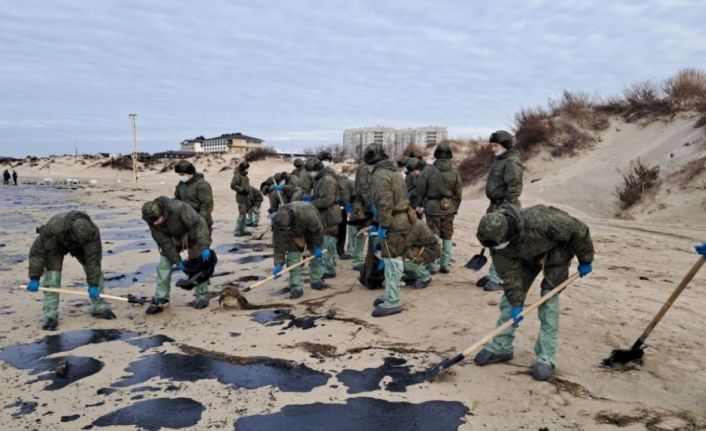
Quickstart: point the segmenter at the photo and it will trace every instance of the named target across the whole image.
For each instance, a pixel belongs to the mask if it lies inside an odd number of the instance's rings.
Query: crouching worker
[[[46,224],[37,229],[39,235],[31,246],[29,260],[29,281],[27,289],[32,292],[38,292],[40,285],[40,277],[44,276],[41,286],[49,288],[59,288],[61,284],[61,273],[63,265],[64,256],[69,253],[76,258],[83,267],[86,275],[89,296],[92,304],[91,315],[98,318],[109,319],[114,319],[115,315],[100,297],[104,287],[104,280],[101,268],[102,252],[100,233],[98,228],[85,213],[77,211],[71,211],[53,216]],[[44,319],[42,330],[56,330],[58,326],[59,293],[44,292],[43,309]]]
[[[481,219],[477,231],[477,237],[483,246],[490,248],[493,261],[500,277],[504,280],[503,286],[504,294],[500,302],[500,316],[497,322],[498,327],[512,318],[516,324],[497,336],[476,355],[475,362],[478,366],[507,361],[513,358],[513,345],[515,328],[523,318],[518,315],[522,312],[528,290],[537,276],[542,272],[541,295],[545,295],[568,278],[571,261],[575,255],[578,259],[578,271],[581,277],[588,275],[592,270],[594,248],[588,226],[581,221],[558,209],[541,205],[520,209],[512,205],[504,205],[487,214]],[[534,348],[537,359],[532,369],[532,377],[541,381],[549,379],[556,366],[555,358],[559,325],[559,294],[539,307],[540,331]]]
[[[176,269],[184,271],[184,264],[179,253],[187,248],[189,260],[200,256],[205,262],[211,259],[210,247],[211,241],[208,225],[205,219],[186,203],[165,197],[160,197],[152,201],[146,202],[142,208],[142,216],[149,226],[151,234],[159,249],[161,257],[157,269],[157,286],[152,303],[146,310],[146,314],[154,314],[162,312],[164,307],[169,304],[172,272]],[[204,282],[197,285],[194,290],[195,300],[193,306],[197,309],[207,308],[209,302],[208,283]]]
[[[414,222],[406,238],[406,249],[404,253],[404,263],[405,281],[413,284],[413,288],[420,289],[426,288],[432,281],[432,277],[430,272],[427,267],[441,256],[441,247],[435,235],[427,225],[417,218],[416,212],[412,211],[415,213],[407,216],[414,218]]]
[[[273,217],[273,230],[274,266],[273,275],[277,276],[285,267],[289,267],[299,262],[303,251],[308,248],[319,261],[324,257],[322,248],[324,235],[324,228],[318,210],[308,203],[296,201],[291,203],[280,205]],[[289,272],[290,299],[295,299],[301,297],[303,293],[303,284],[300,266]],[[312,265],[310,275],[312,288],[318,290],[328,287],[322,282],[323,270],[323,265]]]

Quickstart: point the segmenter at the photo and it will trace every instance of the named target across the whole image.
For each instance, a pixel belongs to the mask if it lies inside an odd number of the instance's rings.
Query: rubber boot
[[[247,231],[245,227],[246,221],[246,214],[241,214],[243,215],[239,215],[236,221],[236,225],[234,233],[234,236],[240,237],[241,236],[246,236],[251,235],[251,232]]]
[[[198,284],[195,288],[194,291],[195,300],[193,306],[196,310],[207,308],[210,300],[208,289],[208,282]]]
[[[259,209],[255,209],[257,210],[253,210],[252,215],[252,226],[254,227],[258,227],[259,225],[260,214],[259,213]]]
[[[303,294],[303,283],[301,273],[301,265],[289,271],[288,285],[290,289],[290,299],[295,299],[301,297]],[[301,252],[297,251],[290,251],[287,253],[286,266],[289,267],[297,263],[301,260]]]
[[[399,284],[401,280],[403,272],[403,260],[400,256],[396,258],[383,258],[385,266],[385,284],[384,301],[375,307],[372,314],[373,317],[380,317],[395,314],[402,311],[402,304],[400,300],[400,291]]]
[[[453,241],[444,239],[442,242],[442,255],[439,261],[440,265],[439,271],[442,273],[447,274],[449,273],[453,262],[452,256],[453,252]]]
[[[59,312],[59,301],[60,297],[58,293],[48,292],[44,292],[43,305],[43,311],[44,323],[42,328],[46,330],[56,330],[58,326]],[[47,271],[42,281],[42,286],[50,288],[59,288],[61,285],[61,271]]]
[[[327,251],[322,258],[324,266],[324,271],[323,278],[325,279],[332,278],[336,277],[336,269],[337,247],[337,238],[333,236],[329,235],[324,235],[324,246]]]
[[[116,317],[110,309],[102,298],[96,299],[91,299],[92,305],[91,311],[91,315],[94,317],[110,320]],[[104,275],[101,273],[100,279],[98,284],[99,292],[102,295],[104,291]]]

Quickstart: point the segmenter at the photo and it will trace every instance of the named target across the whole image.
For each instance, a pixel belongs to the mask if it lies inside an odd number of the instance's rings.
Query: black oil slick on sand
[[[47,336],[32,343],[10,345],[0,349],[0,360],[16,368],[28,371],[34,377],[26,382],[49,381],[42,389],[46,391],[59,390],[102,371],[105,364],[96,358],[61,354],[85,345],[112,342],[128,343],[147,353],[127,365],[124,375],[108,387],[98,391],[107,401],[90,405],[117,404],[124,399],[124,388],[130,387],[130,393],[143,388],[137,385],[156,378],[170,382],[169,387],[179,390],[172,382],[190,382],[212,379],[232,388],[247,390],[271,386],[282,392],[309,392],[328,383],[332,375],[290,361],[264,357],[238,357],[181,346],[183,352],[167,353],[153,349],[175,341],[163,335],[143,336],[136,332],[116,330],[91,330],[85,329]],[[417,404],[360,397],[339,402],[288,405],[275,412],[239,417],[234,412],[233,427],[237,430],[347,431],[375,429],[456,431],[470,410],[463,404],[455,401],[429,401]],[[45,417],[48,413],[37,410],[37,402],[19,400],[3,407],[11,410],[9,421],[25,419],[47,427],[54,420],[76,423],[76,430],[119,425],[148,430],[188,428],[199,424],[207,408],[198,400],[168,394],[174,390],[151,386],[150,390],[132,398],[133,403],[96,418],[88,408],[77,411],[56,411],[56,418]],[[383,389],[389,391],[402,391],[419,381],[402,359],[387,358],[380,367],[361,370],[343,370],[335,377],[348,387],[351,394],[381,390],[380,383],[387,376],[392,378]],[[294,319],[292,315],[284,317],[281,322]]]

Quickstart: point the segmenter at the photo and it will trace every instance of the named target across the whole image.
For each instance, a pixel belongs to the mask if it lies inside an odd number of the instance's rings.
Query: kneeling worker
[[[432,276],[426,265],[431,264],[441,256],[441,246],[436,237],[429,227],[419,219],[418,221],[416,213],[410,216],[415,218],[411,228],[406,238],[406,249],[404,253],[404,268],[405,276],[411,276],[410,282],[413,282],[413,287],[417,289],[422,289],[427,287],[432,281]]]
[[[169,304],[172,271],[176,268],[183,271],[184,265],[179,253],[187,248],[189,260],[200,256],[205,261],[209,261],[211,257],[210,245],[211,239],[207,221],[189,205],[183,202],[165,197],[160,197],[152,201],[146,202],[142,208],[142,216],[149,226],[152,236],[158,246],[161,256],[157,269],[157,287],[152,303],[146,310],[146,314],[154,314],[162,312],[164,307]],[[194,308],[201,309],[208,307],[210,298],[208,294],[208,282],[197,284],[194,290],[195,299]]]
[[[481,218],[476,235],[482,245],[491,249],[492,258],[499,275],[503,280],[504,294],[499,304],[500,314],[497,325],[501,325],[510,319],[515,320],[515,325],[497,336],[476,355],[475,362],[478,366],[507,361],[513,358],[513,345],[515,328],[522,318],[518,315],[522,312],[527,293],[538,274],[542,271],[541,296],[545,295],[568,278],[570,265],[574,255],[579,259],[578,271],[581,277],[588,275],[592,270],[594,248],[588,226],[583,222],[556,208],[541,205],[520,209],[512,205],[503,205]],[[548,380],[556,366],[555,358],[559,325],[559,295],[538,307],[538,313],[541,324],[538,338],[534,348],[537,358],[532,370],[532,376],[537,380]]]
[[[312,251],[317,260],[321,260],[323,256],[324,228],[318,210],[307,202],[296,201],[291,203],[280,205],[273,217],[273,229],[274,267],[273,273],[276,277],[283,269],[285,262],[287,267],[291,266],[300,261],[302,252],[307,248]],[[301,274],[301,267],[290,270],[289,277],[290,298],[295,299],[301,297],[303,293],[303,284]],[[323,267],[319,265],[311,268],[310,276],[312,289],[319,290],[327,287],[322,281]]]
[[[64,256],[69,253],[76,258],[83,267],[87,278],[88,292],[92,304],[91,315],[95,317],[106,319],[112,319],[116,317],[100,297],[104,287],[104,280],[101,267],[102,255],[102,249],[99,229],[85,213],[77,211],[71,211],[55,215],[44,225],[37,229],[39,235],[31,246],[29,258],[29,282],[27,288],[30,292],[37,292],[40,286],[39,278],[44,275],[42,286],[50,288],[59,288],[61,284],[61,273],[63,265]],[[47,330],[57,330],[58,323],[59,293],[45,292],[43,305],[44,321],[42,329]]]

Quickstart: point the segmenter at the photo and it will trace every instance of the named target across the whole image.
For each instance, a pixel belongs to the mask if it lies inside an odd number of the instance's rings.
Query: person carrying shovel
[[[273,275],[278,276],[284,268],[285,263],[288,268],[299,262],[303,251],[308,248],[318,261],[323,259],[324,227],[318,210],[307,202],[297,201],[291,203],[280,205],[273,217],[273,234],[274,266]],[[303,296],[303,285],[301,273],[301,266],[291,270],[289,276],[290,299],[295,299]],[[318,272],[314,266],[310,273],[312,289],[319,290],[328,287],[322,282],[323,268],[320,264]]]
[[[497,327],[513,318],[515,325],[498,335],[475,356],[475,363],[481,366],[508,361],[513,358],[513,345],[515,329],[519,323],[527,293],[536,277],[542,272],[541,295],[545,296],[569,277],[569,268],[574,255],[579,259],[578,272],[582,278],[592,272],[592,264],[594,257],[594,247],[588,226],[583,222],[556,208],[539,205],[523,209],[510,205],[502,205],[486,215],[480,220],[477,230],[477,237],[483,246],[491,249],[493,261],[503,281],[504,294],[499,304],[500,312]],[[537,358],[532,370],[533,378],[541,381],[548,380],[553,373],[556,366],[555,358],[559,323],[559,296],[557,295],[539,307],[538,312],[541,324],[538,338],[534,348]]]
[[[37,229],[39,235],[31,246],[29,258],[29,282],[27,288],[30,292],[38,292],[40,285],[40,278],[44,275],[42,286],[49,288],[59,288],[61,283],[61,273],[63,265],[64,256],[69,253],[77,259],[84,269],[88,286],[88,294],[92,302],[91,316],[110,320],[116,317],[105,302],[100,297],[104,287],[104,279],[101,267],[102,255],[102,249],[99,229],[92,221],[87,214],[79,211],[71,211],[54,215],[47,223]],[[42,330],[57,330],[59,313],[59,294],[54,292],[44,292],[44,302],[43,307],[44,319]]]
[[[152,302],[145,312],[149,314],[156,314],[162,312],[164,307],[169,304],[171,284],[171,277],[174,269],[184,271],[184,265],[179,252],[188,249],[189,260],[200,256],[205,263],[212,258],[210,247],[211,241],[210,231],[206,220],[189,205],[181,201],[162,196],[152,201],[146,202],[142,208],[142,217],[148,225],[152,236],[158,246],[161,257],[156,269],[157,273],[157,285],[155,295]],[[196,299],[193,305],[195,309],[202,309],[208,306],[210,298],[208,292],[208,282],[203,282],[195,286],[194,293]]]

